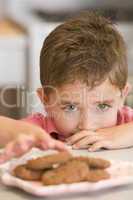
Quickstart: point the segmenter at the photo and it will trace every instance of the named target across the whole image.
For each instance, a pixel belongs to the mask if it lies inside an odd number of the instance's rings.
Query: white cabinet
[[[128,64],[129,68],[129,76],[131,76],[132,75],[133,77],[133,22],[128,22],[130,23],[118,23],[118,26],[117,27],[122,35],[123,35],[123,37],[126,43],[127,51]]]
[[[11,117],[15,117],[23,115],[26,104],[22,109],[21,105],[17,105],[17,94],[13,88],[26,88],[27,82],[27,66],[28,68],[27,61],[27,37],[25,33],[20,30],[14,28],[17,26],[11,25],[13,24],[7,21],[3,21],[5,22],[0,22],[0,114],[3,114]],[[2,91],[6,90],[4,89],[7,88],[5,94],[6,101],[8,101],[8,104],[16,105],[17,106],[11,107],[9,107],[4,103]]]
[[[25,84],[26,78],[26,55],[27,39],[26,35],[20,30],[15,25],[8,21],[2,21],[4,22],[0,22],[0,85],[11,83],[21,84]]]

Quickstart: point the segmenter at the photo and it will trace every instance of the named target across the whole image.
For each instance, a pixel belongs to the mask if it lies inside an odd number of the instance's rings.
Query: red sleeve
[[[45,116],[44,116],[40,113],[37,113],[33,114],[21,120],[31,123],[32,123],[44,129],[45,127]]]
[[[133,122],[133,109],[129,107],[125,106],[121,108],[118,113],[117,123],[118,125],[121,124],[131,122]]]

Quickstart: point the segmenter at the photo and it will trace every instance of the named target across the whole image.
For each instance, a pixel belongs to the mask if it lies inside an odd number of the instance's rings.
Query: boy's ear
[[[131,84],[129,83],[127,83],[124,88],[122,92],[122,95],[124,98],[127,97],[130,92],[132,88]]]
[[[47,102],[48,100],[48,98],[44,92],[43,88],[38,88],[37,91],[36,91],[39,98],[43,104]]]

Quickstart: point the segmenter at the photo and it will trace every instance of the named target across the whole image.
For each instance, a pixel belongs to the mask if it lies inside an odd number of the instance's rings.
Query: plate
[[[22,158],[12,160],[0,166],[0,172],[1,180],[3,184],[8,186],[15,187],[19,188],[33,195],[42,197],[59,195],[61,194],[72,193],[91,192],[100,190],[129,184],[133,184],[133,163],[131,162],[117,161],[112,161],[111,159],[111,165],[107,170],[110,174],[110,179],[104,180],[94,183],[86,182],[69,184],[53,185],[49,186],[45,186],[43,185],[39,182],[22,180],[11,175],[11,172],[14,167],[21,164],[26,163],[26,161],[32,158],[36,158],[36,157],[50,154],[56,151],[49,151],[43,152],[37,149],[33,149],[33,150],[21,157]]]

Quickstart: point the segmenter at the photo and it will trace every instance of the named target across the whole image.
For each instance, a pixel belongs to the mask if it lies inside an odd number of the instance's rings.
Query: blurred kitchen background
[[[39,55],[43,40],[54,28],[68,18],[78,13],[82,10],[97,10],[104,15],[109,17],[117,23],[118,28],[124,37],[127,45],[128,53],[129,75],[129,81],[133,86],[133,65],[132,67],[133,59],[133,1],[129,0],[113,0],[109,1],[105,0],[0,0],[0,115],[3,115],[15,118],[20,118],[32,112],[39,111],[41,110],[40,101],[36,98],[35,89],[40,86],[39,77]],[[133,107],[133,94],[132,90],[125,103]]]

